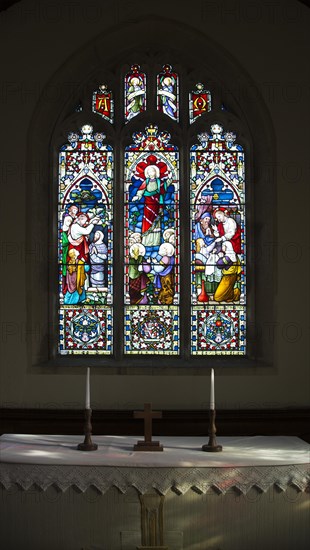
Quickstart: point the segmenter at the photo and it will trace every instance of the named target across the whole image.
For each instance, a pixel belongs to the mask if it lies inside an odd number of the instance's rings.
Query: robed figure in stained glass
[[[235,287],[235,283],[240,280],[240,275],[242,270],[238,256],[236,254],[230,241],[223,241],[222,248],[218,255],[217,267],[222,270],[222,277],[214,294],[214,300],[217,302],[239,302],[241,292],[239,287]]]
[[[218,208],[214,210],[213,215],[217,223],[217,227],[214,227],[214,231],[217,237],[216,242],[230,241],[233,249],[236,254],[241,254],[241,232],[240,227],[232,217],[230,217],[229,212],[226,208]]]
[[[152,247],[159,246],[161,241],[161,214],[164,203],[165,193],[167,186],[167,180],[163,179],[160,168],[162,168],[162,172],[166,172],[167,167],[161,163],[159,165],[149,164],[141,174],[141,165],[136,168],[140,171],[140,177],[142,181],[132,201],[139,201],[144,197],[144,202],[141,233],[142,233],[142,243],[143,245]]]
[[[69,245],[68,232],[71,225],[77,216],[79,212],[79,207],[73,204],[68,207],[67,211],[64,216],[63,220],[61,236],[62,238],[62,273],[64,278],[66,277],[67,269],[67,264],[68,258],[67,260]]]
[[[85,213],[80,212],[72,222],[68,229],[68,252],[67,261],[68,263],[66,277],[66,284],[63,290],[64,294],[64,304],[77,304],[82,302],[86,299],[85,286],[88,277],[89,267],[89,236],[95,225],[100,222],[100,217],[94,217],[90,220],[89,216]]]
[[[129,278],[129,286],[130,304],[144,304],[148,303],[148,300],[146,292],[150,282],[147,275],[151,269],[150,263],[145,258],[146,249],[138,240],[130,246],[129,272],[128,270]]]
[[[164,65],[162,72],[158,74],[157,81],[157,92],[158,110],[161,111],[172,119],[174,120],[178,120],[178,75],[172,71],[171,65]]]
[[[138,115],[146,109],[146,77],[145,73],[141,72],[139,65],[131,65],[131,71],[125,77],[125,118],[127,123],[133,118]]]
[[[102,230],[97,230],[94,235],[93,241],[89,247],[89,252],[91,268],[90,273],[90,286],[97,288],[105,288],[105,266],[108,252],[107,247],[104,241],[104,234]]]
[[[81,135],[71,132],[68,137],[68,143],[62,146],[59,155],[58,220],[59,296],[59,353],[70,354],[85,352],[111,354],[112,350],[112,254],[113,232],[112,221],[113,177],[113,152],[110,146],[103,143],[105,136],[101,133],[93,133],[93,128],[88,124],[81,127]]]
[[[165,131],[159,132],[157,127],[151,124],[145,128],[145,132],[136,132],[133,136],[134,142],[126,148],[125,159],[125,192],[124,239],[126,259],[124,284],[125,310],[124,332],[125,336],[125,353],[172,354],[179,354],[179,199],[178,150],[170,141],[170,135]]]
[[[236,354],[245,352],[245,310],[246,304],[245,281],[245,189],[244,156],[242,147],[234,143],[236,135],[231,132],[224,132],[220,125],[213,124],[210,133],[204,132],[198,136],[200,143],[191,147],[191,202],[193,211],[192,225],[192,354],[210,353],[215,354]]]
[[[155,291],[158,298],[158,303],[168,305],[173,303],[174,293],[174,268],[175,260],[174,256],[175,252],[175,247],[169,242],[165,242],[160,245],[157,262],[154,266],[154,272],[156,273],[155,280]]]

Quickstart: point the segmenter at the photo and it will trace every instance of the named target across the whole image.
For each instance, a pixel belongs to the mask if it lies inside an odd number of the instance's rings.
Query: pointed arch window
[[[81,126],[71,128],[67,141],[59,150],[58,203],[59,325],[58,352],[62,355],[92,355],[125,357],[163,355],[178,358],[205,356],[246,355],[246,253],[245,152],[232,125],[224,126],[221,107],[214,111],[212,93],[205,84],[193,82],[184,69],[167,63],[162,65],[133,64],[118,72],[116,81],[110,83],[102,73],[102,81],[80,105]],[[117,92],[123,81],[123,95],[118,97]],[[93,114],[86,117],[82,107],[92,105],[84,111]],[[221,105],[221,98],[217,96],[215,103]],[[179,70],[183,71],[181,88]]]

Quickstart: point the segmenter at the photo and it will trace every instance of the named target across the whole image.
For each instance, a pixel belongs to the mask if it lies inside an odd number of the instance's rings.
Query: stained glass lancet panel
[[[132,65],[130,72],[126,74],[125,79],[125,122],[127,123],[142,112],[146,110],[146,74],[140,71],[140,65]]]
[[[112,91],[108,90],[108,87],[104,84],[100,85],[98,90],[93,93],[92,104],[92,110],[97,114],[103,117],[103,118],[113,124],[114,110],[114,101]]]
[[[206,90],[202,83],[197,83],[195,89],[189,95],[189,116],[191,124],[199,117],[206,112],[209,112],[211,109],[211,95],[210,91]]]
[[[159,132],[156,126],[149,125],[145,131],[133,134],[134,143],[126,148],[125,155],[125,226],[124,230],[125,240],[124,244],[125,256],[125,324],[124,333],[125,341],[124,350],[125,354],[179,354],[179,156],[177,148],[170,143],[170,135],[166,132]]]
[[[81,134],[73,133],[69,134],[68,143],[61,148],[59,156],[58,219],[59,302],[59,354],[112,354],[112,241],[113,159],[112,147],[104,143],[105,137],[102,133],[93,133],[93,128],[89,125],[84,125],[81,129]]]
[[[192,269],[192,325],[191,344],[192,354],[241,355],[246,354],[246,298],[245,275],[246,268],[245,255],[245,185],[244,152],[240,145],[235,144],[236,137],[232,132],[223,133],[223,128],[215,123],[211,128],[211,134],[203,133],[198,136],[200,144],[192,146],[190,155],[191,177],[192,249],[191,265]]]
[[[167,64],[163,66],[162,72],[157,75],[157,110],[169,116],[172,120],[179,121],[179,79],[177,73],[175,73],[170,65]]]

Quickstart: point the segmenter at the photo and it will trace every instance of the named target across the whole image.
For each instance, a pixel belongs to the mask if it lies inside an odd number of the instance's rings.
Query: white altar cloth
[[[74,485],[83,492],[93,485],[103,494],[112,486],[117,487],[124,494],[129,487],[135,487],[142,494],[154,487],[164,496],[171,488],[184,495],[191,488],[205,494],[212,486],[223,494],[233,487],[245,494],[254,486],[265,492],[274,484],[283,491],[288,487],[293,485],[301,491],[305,491],[310,481],[310,445],[297,437],[280,436],[232,437],[219,437],[217,442],[223,446],[223,453],[206,453],[201,451],[201,446],[207,442],[207,437],[156,437],[164,447],[164,452],[133,452],[133,446],[141,436],[92,436],[93,442],[98,443],[98,450],[93,452],[77,451],[77,444],[84,440],[82,436],[52,435],[22,435],[4,434],[0,439],[0,482],[7,489],[16,484],[27,490],[34,484],[44,490],[53,485],[64,491]]]

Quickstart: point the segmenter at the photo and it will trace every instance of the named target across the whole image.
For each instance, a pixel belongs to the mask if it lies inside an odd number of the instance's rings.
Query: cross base
[[[150,452],[157,451],[163,451],[163,446],[159,444],[161,443],[158,441],[146,441],[140,440],[142,441],[138,441],[136,445],[134,445],[134,451],[152,451]]]

